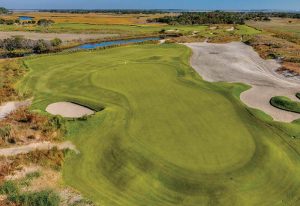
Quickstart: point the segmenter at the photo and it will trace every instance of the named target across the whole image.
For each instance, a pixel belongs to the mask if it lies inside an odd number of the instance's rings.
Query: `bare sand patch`
[[[9,102],[5,103],[0,106],[0,120],[1,120],[8,116],[8,115],[16,110],[21,107],[29,106],[31,104],[31,100],[25,100],[27,101],[15,102]]]
[[[191,58],[191,65],[206,81],[215,82],[225,81],[226,82],[239,82],[248,84],[253,87],[241,94],[241,100],[250,107],[259,109],[272,116],[274,120],[286,122],[290,122],[300,118],[300,114],[284,111],[271,106],[269,102],[272,97],[277,96],[286,96],[296,101],[300,101],[295,96],[296,93],[300,91],[300,77],[294,77],[288,78],[283,75],[276,72],[277,69],[281,67],[275,60],[264,60],[254,51],[252,47],[240,42],[235,42],[224,44],[219,44],[207,43],[190,43],[184,44],[193,50],[193,54]]]
[[[76,104],[69,102],[56,102],[58,103],[54,103],[47,106],[46,111],[51,114],[55,115],[59,115],[63,117],[70,118],[79,118],[85,116],[91,115],[95,113],[94,111],[86,107]]]
[[[0,149],[0,156],[6,156],[4,157],[15,156],[21,154],[25,154],[38,150],[50,150],[54,148],[56,148],[59,150],[69,149],[75,151],[76,153],[80,153],[72,143],[68,141],[61,143],[53,143],[45,141],[45,142],[32,143],[27,145],[16,146],[7,148]]]
[[[37,40],[42,39],[47,40],[51,40],[55,38],[59,38],[64,42],[76,40],[85,40],[102,39],[110,37],[116,37],[120,35],[116,34],[90,34],[70,33],[44,33],[32,32],[12,31],[0,31],[0,38],[1,40],[15,36],[22,36],[27,39]]]

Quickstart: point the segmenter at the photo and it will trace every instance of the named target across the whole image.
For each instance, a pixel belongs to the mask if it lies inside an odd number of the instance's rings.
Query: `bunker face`
[[[94,113],[95,112],[90,109],[83,106],[78,105],[73,103],[67,102],[58,102],[56,103],[50,104],[46,109],[47,112],[53,115],[59,115],[63,117],[72,118],[78,118],[94,114]]]

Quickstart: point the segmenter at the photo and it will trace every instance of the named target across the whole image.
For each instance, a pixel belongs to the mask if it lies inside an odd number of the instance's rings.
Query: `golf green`
[[[67,156],[63,169],[63,178],[65,183],[75,188],[98,205],[142,206],[201,205],[221,206],[268,205],[300,205],[300,171],[299,144],[297,138],[292,140],[291,136],[300,136],[300,126],[298,121],[291,124],[274,123],[262,112],[248,108],[239,101],[239,94],[250,87],[240,84],[218,83],[209,83],[202,80],[188,64],[191,51],[183,45],[171,44],[144,44],[94,51],[88,51],[31,57],[24,62],[31,70],[18,85],[20,92],[31,93],[35,98],[31,109],[44,111],[48,104],[60,101],[73,101],[99,111],[85,121],[69,121],[67,138],[72,141],[80,151],[79,155],[71,154]]]

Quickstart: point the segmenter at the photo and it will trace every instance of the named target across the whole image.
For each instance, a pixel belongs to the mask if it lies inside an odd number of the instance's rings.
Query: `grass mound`
[[[298,113],[300,113],[300,103],[298,102],[293,101],[290,99],[286,97],[280,96],[275,96],[277,97],[273,97],[270,101],[271,105],[277,108],[288,111]]]
[[[79,155],[69,155],[63,166],[63,178],[65,183],[77,189],[98,205],[142,206],[207,205],[237,206],[242,205],[295,205],[299,205],[300,183],[299,173],[300,167],[300,160],[297,152],[299,148],[294,139],[290,138],[289,131],[300,134],[299,123],[290,124],[284,133],[276,127],[286,128],[284,124],[268,122],[261,113],[245,108],[238,98],[239,94],[249,87],[241,84],[215,83],[204,82],[189,65],[190,51],[186,46],[174,44],[150,45],[144,44],[104,50],[42,56],[27,59],[26,64],[31,70],[19,85],[20,92],[32,91],[35,98],[31,109],[44,110],[49,103],[73,98],[86,105],[101,105],[105,109],[91,117],[86,121],[67,121],[68,134],[66,138],[72,141],[80,151]]]

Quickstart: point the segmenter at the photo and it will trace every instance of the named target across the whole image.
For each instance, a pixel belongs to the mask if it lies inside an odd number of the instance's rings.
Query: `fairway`
[[[27,58],[24,63],[31,69],[18,85],[20,93],[31,93],[34,97],[32,109],[44,111],[49,104],[64,101],[74,102],[99,111],[85,121],[69,121],[67,138],[75,144],[80,154],[69,154],[63,166],[63,177],[65,184],[72,186],[98,205],[113,206],[171,206],[175,205],[196,206],[209,206],[300,205],[300,173],[299,142],[290,136],[300,137],[299,121],[289,124],[271,122],[270,118],[259,111],[247,108],[239,99],[239,94],[250,87],[240,84],[218,83],[205,82],[189,65],[191,50],[182,45],[172,44],[144,44],[101,50],[58,54]]]

